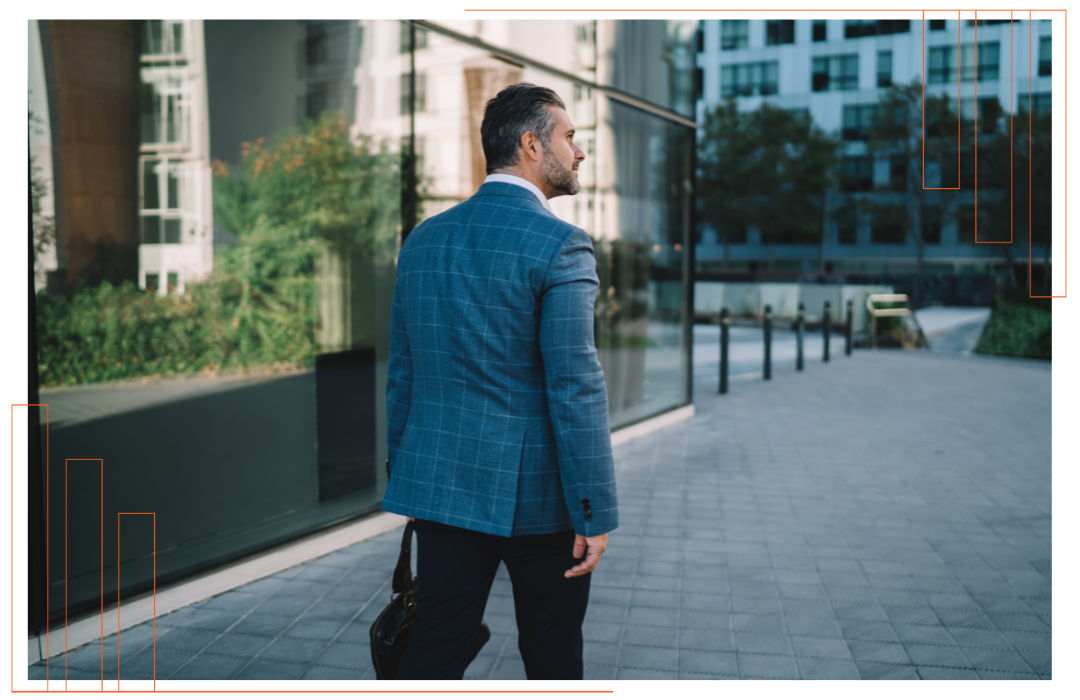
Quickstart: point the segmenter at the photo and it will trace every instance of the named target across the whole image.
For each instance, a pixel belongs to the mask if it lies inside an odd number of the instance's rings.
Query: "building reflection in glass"
[[[40,401],[49,404],[48,572],[32,572],[31,584],[48,588],[52,619],[86,615],[117,596],[116,512],[157,512],[157,578],[159,587],[378,509],[385,486],[385,393],[389,309],[399,245],[413,225],[471,196],[487,174],[478,132],[486,102],[504,86],[523,81],[551,86],[566,102],[587,158],[580,170],[581,192],[552,201],[555,214],[585,229],[595,242],[601,286],[597,303],[596,339],[609,391],[614,429],[689,403],[687,263],[693,130],[684,117],[692,104],[690,50],[696,22],[572,21],[459,21],[427,26],[395,21],[229,21],[151,20],[138,22],[39,21],[30,23],[31,145],[35,177],[36,308]],[[123,522],[119,585],[122,598],[148,593],[152,576],[150,525],[134,519]],[[607,84],[648,104],[645,110],[607,96]],[[102,458],[104,477],[95,462],[70,462],[65,484],[65,459]],[[43,530],[46,508],[34,506]],[[68,538],[65,586],[64,531]]]

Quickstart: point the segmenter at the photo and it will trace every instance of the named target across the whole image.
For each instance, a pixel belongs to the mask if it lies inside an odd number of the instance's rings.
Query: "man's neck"
[[[510,175],[521,178],[532,184],[549,200],[562,193],[558,192],[547,186],[545,182],[540,178],[516,168],[500,168],[490,174]]]

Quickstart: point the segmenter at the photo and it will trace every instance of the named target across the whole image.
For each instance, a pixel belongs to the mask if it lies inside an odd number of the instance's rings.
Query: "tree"
[[[973,137],[969,124],[961,123],[959,133],[950,127],[959,119],[950,106],[947,96],[926,96],[924,112],[923,87],[920,79],[907,84],[896,84],[880,96],[866,140],[866,154],[873,160],[887,160],[890,165],[890,182],[873,186],[874,194],[852,195],[852,201],[858,209],[869,214],[876,224],[899,232],[897,243],[914,239],[918,250],[918,274],[923,274],[926,243],[923,228],[928,219],[927,206],[932,204],[940,206],[944,217],[953,215],[955,207],[945,205],[955,199],[955,192],[925,190],[932,185],[928,178],[924,181],[924,162],[928,171],[939,163],[951,164],[960,144]],[[940,187],[954,187],[949,175],[943,174]]]
[[[698,191],[699,221],[709,225],[717,234],[724,247],[724,260],[729,259],[729,242],[757,220],[755,183],[751,181],[751,158],[757,146],[752,136],[749,119],[745,113],[740,113],[733,97],[706,112],[702,133],[698,142]]]
[[[841,142],[814,125],[808,116],[799,116],[766,103],[754,111],[740,113],[733,98],[707,112],[698,148],[699,219],[717,231],[725,247],[725,259],[732,234],[743,232],[750,225],[758,225],[770,254],[773,242],[818,242],[822,240],[824,211],[827,190],[832,185]]]
[[[1019,112],[1011,117],[1007,114],[998,121],[992,134],[979,140],[979,179],[980,201],[985,203],[980,210],[986,212],[986,218],[979,221],[980,240],[1007,241],[1010,235],[1010,221],[1013,245],[1002,245],[1009,262],[1010,276],[1014,285],[1012,247],[1023,249],[1030,232],[1031,243],[1044,242],[1044,265],[1043,294],[1049,294],[1050,286],[1049,261],[1052,215],[1051,203],[1052,177],[1051,165],[1052,147],[1051,117],[1049,110],[1028,112],[1026,99],[1021,98]]]

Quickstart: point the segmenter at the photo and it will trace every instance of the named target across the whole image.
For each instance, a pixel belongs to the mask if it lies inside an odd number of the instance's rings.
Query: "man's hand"
[[[407,517],[407,521],[410,522],[415,522],[416,519],[412,517]]]
[[[573,547],[573,555],[575,559],[581,558],[587,552],[587,556],[585,560],[563,574],[568,578],[581,576],[593,571],[597,565],[601,556],[606,549],[607,533],[590,537],[585,537],[577,533]]]

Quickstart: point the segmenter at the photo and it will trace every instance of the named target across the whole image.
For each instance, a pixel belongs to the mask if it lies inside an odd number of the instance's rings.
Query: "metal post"
[[[771,309],[771,305],[764,305],[764,367],[763,378],[767,380],[771,379],[771,330],[772,324]]]
[[[853,299],[849,299],[847,302],[847,314],[845,332],[845,355],[850,356],[852,351],[853,335]]]
[[[801,301],[798,305],[796,328],[797,354],[796,369],[800,371],[804,369],[803,341],[804,325],[804,305]]]
[[[729,337],[729,328],[730,322],[728,308],[722,308],[720,314],[720,328],[721,332],[720,343],[720,380],[719,393],[726,394],[728,390],[728,359]]]
[[[823,324],[823,338],[824,342],[823,357],[824,363],[829,361],[831,326],[831,319],[830,302],[826,300],[824,303]]]

